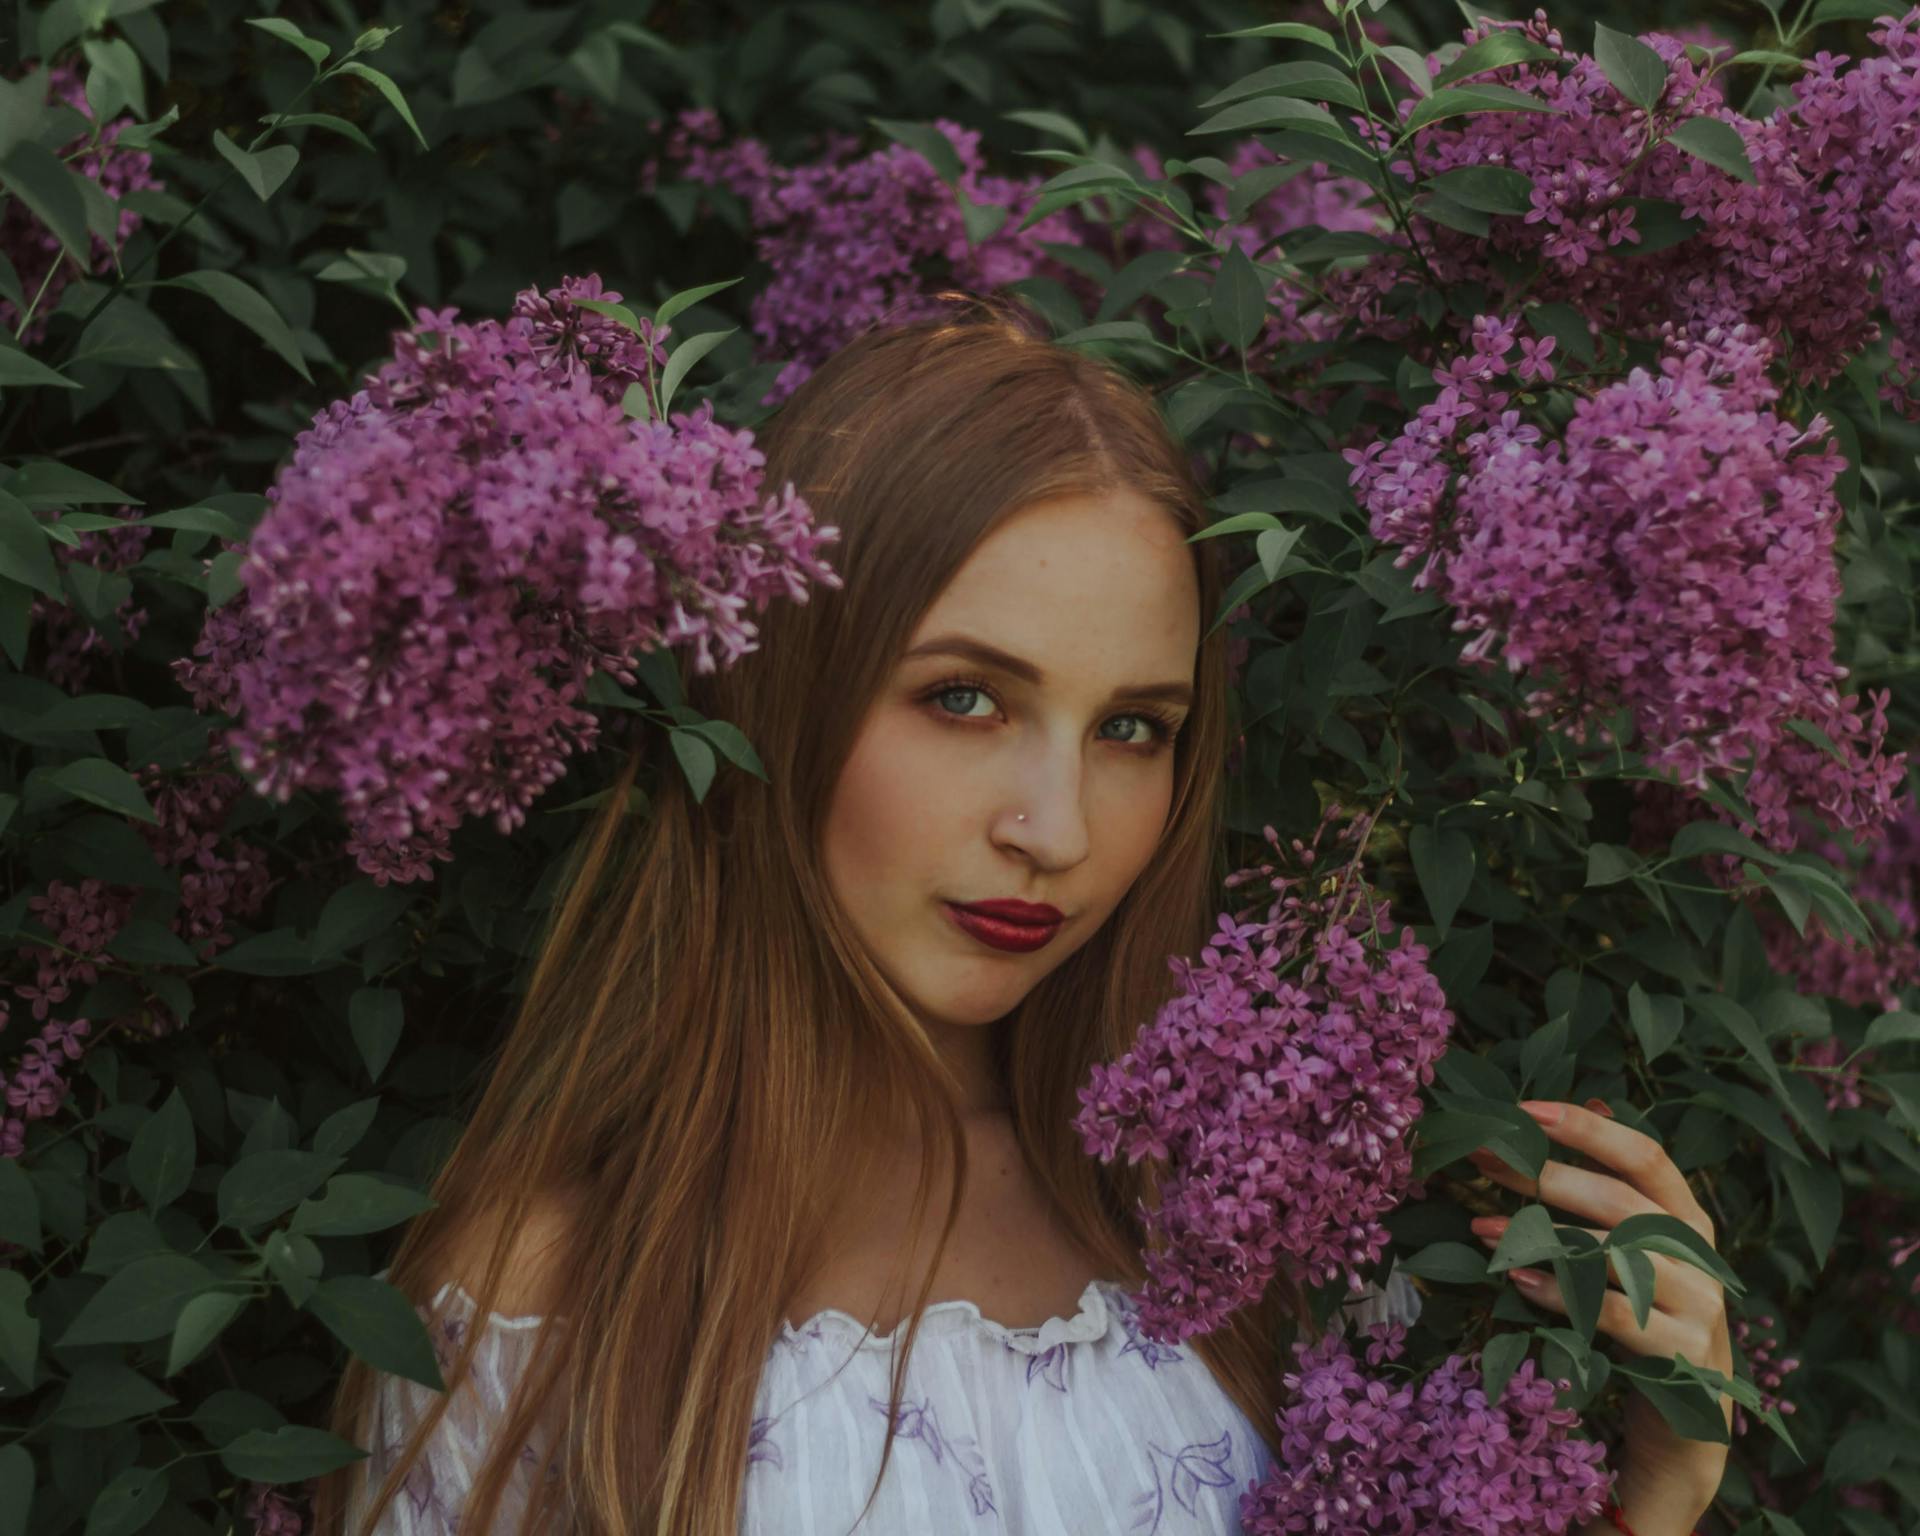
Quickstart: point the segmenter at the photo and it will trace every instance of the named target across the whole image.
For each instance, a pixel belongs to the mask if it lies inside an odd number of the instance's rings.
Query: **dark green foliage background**
[[[297,431],[390,351],[389,333],[421,305],[498,317],[520,290],[595,271],[639,307],[700,284],[744,278],[676,319],[675,339],[738,325],[681,392],[750,424],[773,365],[754,366],[746,304],[765,277],[737,202],[637,184],[661,119],[700,104],[793,162],[830,128],[884,142],[870,118],[976,126],[995,171],[1053,173],[1015,109],[1058,111],[1109,144],[1191,154],[1199,101],[1286,53],[1283,44],[1209,36],[1283,17],[1270,5],[1082,0],[940,0],[931,4],[288,5],[275,13],[343,56],[369,27],[393,29],[361,56],[403,94],[418,135],[370,78],[315,69],[241,5],[59,2],[16,7],[0,65],[79,57],[86,42],[124,38],[140,61],[150,119],[179,114],[152,147],[167,192],[132,198],[147,222],[120,253],[128,281],[211,269],[244,279],[284,322],[299,369],[224,306],[183,288],[130,287],[84,329],[112,279],[72,284],[35,355],[83,386],[0,390],[0,490],[37,459],[35,508],[216,507],[246,526]],[[345,1349],[430,1380],[434,1362],[402,1299],[371,1277],[443,1153],[511,1002],[563,853],[613,754],[577,761],[511,840],[470,827],[433,883],[381,890],[355,872],[329,803],[244,799],[223,831],[269,850],[278,884],[251,935],[204,966],[121,945],[77,1013],[100,1022],[191,999],[189,1027],[159,1039],[99,1026],[61,1113],[32,1125],[23,1158],[0,1162],[0,1237],[20,1246],[0,1285],[0,1533],[227,1531],[252,1480],[291,1484],[352,1454],[316,1430]],[[1365,532],[1328,444],[1304,438],[1272,449],[1319,491],[1299,549],[1333,572],[1250,577],[1247,770],[1234,789],[1238,851],[1257,856],[1262,823],[1305,834],[1323,798],[1368,805],[1398,791],[1370,849],[1369,872],[1434,951],[1461,1023],[1422,1161],[1437,1172],[1492,1135],[1527,1136],[1513,1098],[1604,1095],[1660,1135],[1703,1184],[1746,1301],[1787,1319],[1798,1452],[1760,1427],[1740,1439],[1716,1527],[1884,1536],[1920,1528],[1920,1340],[1898,1326],[1878,1231],[1841,1215],[1878,1190],[1877,1219],[1920,1229],[1920,1019],[1882,1020],[1864,1108],[1828,1115],[1808,1078],[1778,1070],[1793,1037],[1834,1032],[1858,1046],[1875,1016],[1798,994],[1767,967],[1753,918],[1699,875],[1710,833],[1650,864],[1625,851],[1633,758],[1486,735],[1463,757],[1450,734],[1513,709],[1518,687],[1452,667],[1447,615],[1432,606],[1386,621],[1411,590]],[[133,880],[113,808],[64,792],[49,775],[80,759],[191,765],[206,738],[167,665],[190,651],[208,599],[230,588],[233,556],[211,531],[159,532],[130,587],[150,618],[131,644],[110,623],[114,589],[69,574],[62,596],[112,638],[111,687],[85,714],[49,719],[18,563],[0,565],[0,933],[20,958],[45,939],[25,904],[52,879]],[[1849,474],[1840,658],[1895,689],[1893,745],[1914,744],[1913,433],[1841,388],[1806,403],[1842,420],[1862,473]],[[1577,1330],[1529,1336],[1536,1315],[1489,1284],[1466,1228],[1465,1181],[1443,1175],[1394,1225],[1402,1256],[1428,1279],[1428,1332],[1478,1347],[1492,1329],[1538,1348],[1605,1425],[1625,1384]],[[213,133],[253,144],[266,113],[333,113],[351,129],[283,129],[299,161],[266,200],[216,150]],[[1260,506],[1252,464],[1227,441],[1251,419],[1168,391],[1170,409],[1222,469],[1220,512]],[[1862,7],[1830,4],[1794,20],[1794,46],[1860,49]],[[1374,18],[1420,48],[1458,38],[1458,10],[1390,4]],[[1764,6],[1688,8],[1742,47],[1778,41]],[[1670,6],[1610,7],[1623,30],[1676,22]],[[140,911],[164,925],[178,892],[160,873]],[[1836,924],[1861,914],[1827,892],[1817,909]],[[672,705],[670,673],[653,669],[656,702]]]

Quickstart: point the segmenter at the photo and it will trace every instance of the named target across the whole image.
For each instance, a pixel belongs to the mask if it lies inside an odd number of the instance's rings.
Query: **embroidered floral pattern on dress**
[[[754,1418],[750,1426],[747,1458],[749,1470],[756,1464],[767,1464],[778,1470],[785,1467],[779,1446],[771,1440],[771,1431],[776,1420],[774,1416],[763,1415]]]
[[[1154,1478],[1154,1486],[1136,1497],[1137,1512],[1130,1536],[1158,1536],[1167,1510],[1167,1494],[1189,1516],[1200,1517],[1199,1499],[1202,1488],[1231,1488],[1236,1480],[1228,1464],[1232,1455],[1232,1431],[1224,1431],[1216,1440],[1190,1443],[1171,1453],[1154,1442],[1148,1441],[1149,1462]]]
[[[1149,1368],[1156,1368],[1162,1363],[1180,1361],[1186,1358],[1179,1347],[1159,1342],[1147,1337],[1140,1329],[1137,1310],[1129,1297],[1121,1301],[1118,1308],[1121,1324],[1129,1342],[1119,1351],[1122,1355],[1137,1353]]]
[[[1070,1346],[1067,1342],[1051,1346],[1040,1353],[1028,1357],[1025,1368],[1025,1381],[1030,1387],[1037,1377],[1056,1390],[1063,1392],[1068,1391],[1066,1378]],[[1003,1346],[1013,1353],[1019,1353],[1003,1341]]]
[[[950,1457],[957,1471],[966,1478],[966,1490],[973,1513],[979,1515],[996,1512],[985,1464],[971,1437],[947,1438],[941,1431],[930,1398],[914,1402],[903,1398],[898,1414],[893,1419],[894,1430],[899,1439],[916,1441],[926,1449],[937,1466]],[[869,1396],[869,1404],[884,1416],[888,1411],[888,1402]]]

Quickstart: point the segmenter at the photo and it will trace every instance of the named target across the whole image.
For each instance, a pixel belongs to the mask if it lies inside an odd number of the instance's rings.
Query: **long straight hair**
[[[924,1231],[937,1166],[951,1169],[934,1263],[951,1235],[967,1173],[956,1084],[923,1030],[864,950],[824,880],[819,841],[832,791],[861,724],[923,614],[981,541],[1017,510],[1055,497],[1129,489],[1162,507],[1190,535],[1208,520],[1188,457],[1148,391],[1109,363],[1034,335],[1012,305],[957,295],[945,316],[862,334],[823,364],[759,432],[769,488],[790,482],[841,538],[825,552],[844,583],[765,613],[759,650],[722,672],[689,680],[688,702],[746,732],[769,777],[725,771],[698,805],[678,773],[665,772],[646,817],[624,815],[634,755],[574,851],[517,1012],[462,1136],[430,1187],[438,1206],[409,1224],[387,1276],[424,1310],[433,1305],[460,1233],[486,1232],[484,1273],[457,1276],[479,1314],[495,1309],[516,1235],[539,1208],[571,1211],[534,1356],[489,1438],[467,1507],[468,1528],[489,1530],[525,1446],[546,1443],[521,1530],[560,1528],[618,1536],[736,1536],[756,1384],[787,1309],[821,1259],[816,1244],[839,1192],[864,1175],[858,1131],[885,1104],[925,1146],[910,1230]],[[1175,796],[1154,857],[1100,929],[992,1028],[1019,1143],[1064,1226],[1110,1278],[1143,1284],[1141,1209],[1155,1197],[1152,1164],[1097,1163],[1071,1126],[1092,1064],[1119,1056],[1174,989],[1169,956],[1198,954],[1211,932],[1222,880],[1221,775],[1230,736],[1224,629],[1198,646],[1191,712],[1175,745]],[[1280,1338],[1298,1314],[1299,1293],[1285,1286],[1191,1346],[1275,1451]],[[363,1536],[397,1493],[448,1405],[438,1398],[391,1465],[356,1531],[342,1533],[346,1510],[367,1495],[364,1462],[315,1481],[320,1536]],[[334,1432],[360,1442],[376,1377],[355,1357],[334,1398]],[[935,1270],[928,1265],[897,1358],[877,1492],[890,1456],[906,1366]],[[1205,630],[1223,593],[1214,540],[1192,544]],[[466,1372],[483,1330],[471,1328],[445,1373],[451,1395]]]

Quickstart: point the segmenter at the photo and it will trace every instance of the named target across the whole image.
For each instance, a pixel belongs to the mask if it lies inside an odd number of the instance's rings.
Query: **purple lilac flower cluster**
[[[704,673],[757,648],[747,608],[762,612],[777,595],[805,602],[809,583],[841,584],[818,551],[838,530],[819,526],[791,486],[767,495],[752,434],[717,423],[708,401],[697,412],[629,419],[619,401],[664,358],[663,330],[634,332],[573,302],[618,299],[591,276],[520,294],[510,320],[467,323],[425,309],[366,388],[320,412],[273,485],[241,568],[242,594],[210,613],[194,655],[174,664],[199,706],[233,714],[235,759],[261,792],[284,802],[298,787],[339,793],[358,865],[380,883],[428,878],[464,819],[484,816],[509,833],[571,755],[596,743],[599,723],[581,701],[596,670],[632,684],[635,652],[684,645]]]
[[[29,621],[41,634],[45,651],[34,672],[73,694],[84,691],[106,658],[113,654],[103,633],[69,604],[36,594],[30,608]],[[84,531],[73,535],[76,544],[54,543],[51,550],[60,571],[77,563],[111,575],[121,572],[144,557],[153,530],[142,525]],[[145,625],[148,610],[129,592],[116,604],[114,616],[127,642],[137,639]],[[122,506],[115,515],[132,520],[139,516],[138,509]],[[58,522],[60,514],[55,509],[50,519]]]
[[[1526,1359],[1510,1377],[1497,1404],[1489,1404],[1481,1382],[1479,1356],[1451,1356],[1418,1380],[1391,1380],[1362,1369],[1343,1336],[1333,1334],[1294,1346],[1298,1365],[1283,1378],[1291,1399],[1277,1420],[1283,1439],[1276,1469],[1242,1497],[1241,1520],[1249,1536],[1557,1536],[1599,1516],[1611,1484],[1603,1444],[1570,1433],[1580,1421],[1575,1410],[1556,1406],[1558,1387]],[[1399,1329],[1373,1329],[1367,1364],[1379,1365],[1400,1353]]]
[[[29,348],[43,339],[49,317],[75,274],[56,235],[17,197],[9,197],[0,218],[0,250],[12,263],[29,304],[46,284],[31,322],[18,339]],[[75,170],[93,180],[108,198],[118,204],[130,191],[163,189],[163,183],[152,174],[150,152],[117,147],[117,140],[134,118],[124,114],[101,127],[98,145],[82,150],[86,137],[77,137],[58,151],[59,157]],[[67,63],[52,66],[47,73],[48,99],[68,105],[91,121],[93,115],[79,71]],[[90,237],[91,271],[104,273],[112,270],[114,253],[141,225],[141,216],[130,208],[119,208],[115,241],[111,245],[97,233]],[[11,331],[19,326],[20,312],[10,300],[0,299],[0,322]]]
[[[1798,1357],[1781,1355],[1782,1341],[1775,1315],[1767,1314],[1750,1319],[1738,1317],[1733,1324],[1733,1340],[1745,1362],[1746,1372],[1760,1393],[1763,1408],[1776,1411],[1784,1417],[1796,1412],[1796,1404],[1781,1394],[1788,1376],[1797,1370],[1801,1363]],[[1734,1432],[1743,1435],[1753,1420],[1737,1404],[1734,1409]]]
[[[1623,379],[1579,393],[1561,438],[1548,438],[1514,406],[1515,387],[1552,377],[1549,345],[1520,337],[1517,320],[1483,314],[1471,326],[1471,348],[1435,373],[1441,391],[1392,439],[1345,451],[1375,538],[1401,546],[1398,566],[1423,559],[1414,587],[1434,586],[1456,610],[1454,630],[1471,635],[1461,660],[1485,666],[1497,641],[1510,671],[1547,669],[1554,675],[1528,696],[1528,715],[1564,714],[1573,739],[1584,742],[1591,720],[1623,707],[1631,710],[1648,759],[1691,787],[1751,764],[1746,790],[1763,842],[1790,851],[1799,837],[1790,810],[1804,806],[1857,833],[1878,830],[1894,813],[1906,754],[1885,752],[1887,690],[1874,695],[1863,719],[1857,695],[1840,696],[1832,636],[1839,581],[1831,550],[1841,510],[1832,488],[1845,461],[1826,443],[1823,417],[1802,428],[1769,409],[1779,393],[1768,372],[1774,348],[1748,326],[1688,333],[1664,326],[1658,372],[1636,367]],[[1794,717],[1810,722],[1834,741],[1840,760],[1785,728]]]
[[[1229,886],[1264,878],[1275,899],[1262,917],[1226,914],[1198,962],[1170,957],[1181,988],[1116,1063],[1095,1065],[1075,1122],[1089,1154],[1104,1160],[1150,1156],[1167,1164],[1157,1208],[1141,1212],[1151,1238],[1139,1323],[1150,1336],[1172,1344],[1215,1328],[1235,1309],[1256,1302],[1284,1262],[1317,1283],[1356,1273],[1380,1259],[1389,1238],[1379,1219],[1413,1189],[1409,1133],[1455,1019],[1422,947],[1404,927],[1389,948],[1387,906],[1366,888],[1357,866],[1371,817],[1342,826],[1334,838],[1357,849],[1342,870],[1328,870],[1319,848],[1340,807],[1330,806],[1309,847],[1293,839],[1294,875],[1264,863],[1230,876]],[[1279,835],[1269,826],[1266,839],[1279,852]]]
[[[1781,365],[1802,384],[1830,380],[1880,333],[1874,309],[1883,304],[1895,320],[1895,364],[1910,371],[1920,300],[1920,194],[1910,152],[1920,120],[1920,10],[1872,34],[1885,53],[1845,72],[1846,57],[1822,52],[1811,59],[1793,104],[1758,122],[1730,108],[1715,81],[1689,58],[1681,38],[1653,32],[1643,39],[1667,64],[1666,86],[1650,114],[1620,94],[1593,58],[1569,50],[1542,10],[1523,23],[1487,22],[1465,34],[1469,43],[1510,28],[1553,55],[1484,72],[1472,80],[1518,89],[1557,110],[1551,113],[1488,113],[1444,120],[1416,131],[1397,169],[1424,178],[1469,165],[1521,171],[1533,180],[1532,206],[1523,216],[1494,218],[1490,234],[1477,237],[1416,216],[1412,233],[1440,283],[1483,283],[1499,308],[1516,271],[1543,274],[1539,289],[1577,307],[1593,324],[1651,336],[1667,322],[1690,328],[1752,326],[1776,344]],[[1756,177],[1751,183],[1690,154],[1661,137],[1681,121],[1705,117],[1727,125],[1742,141]],[[1643,254],[1642,216],[1634,199],[1665,199],[1700,225],[1690,239]],[[1887,397],[1912,410],[1898,378]],[[1401,271],[1414,259],[1403,250],[1387,263]]]
[[[28,911],[48,932],[53,944],[21,944],[15,952],[22,973],[0,977],[0,1036],[5,1036],[15,1005],[24,1005],[41,1028],[21,1049],[11,1071],[0,1071],[0,1093],[6,1108],[0,1115],[0,1157],[20,1155],[28,1123],[51,1116],[65,1097],[69,1067],[83,1055],[93,1027],[89,1020],[55,1017],[78,989],[96,983],[108,947],[133,913],[137,889],[89,878],[74,882],[54,880],[28,901]],[[234,942],[231,924],[252,917],[264,904],[274,884],[264,851],[221,830],[233,805],[246,788],[238,776],[213,766],[221,750],[216,740],[208,760],[187,776],[167,777],[148,765],[138,775],[159,820],[137,825],[158,866],[179,878],[180,906],[168,926],[204,960]],[[180,1025],[163,998],[154,996],[139,1011],[110,1023],[157,1036]]]
[[[745,201],[770,280],[751,300],[751,321],[763,355],[787,360],[763,404],[784,401],[824,358],[876,321],[904,324],[939,312],[935,291],[945,284],[985,293],[1044,270],[1057,277],[1063,271],[1045,255],[1043,244],[1073,239],[1072,222],[1058,213],[1019,230],[1038,193],[1039,178],[1014,179],[984,172],[978,132],[940,118],[933,124],[951,142],[962,168],[958,186],[971,203],[1009,210],[998,230],[977,244],[970,241],[955,194],[921,153],[898,143],[862,155],[855,135],[826,134],[820,156],[802,165],[779,166],[761,141],[746,137],[724,143],[719,117],[708,108],[681,112],[666,136],[662,155],[642,165],[641,186],[650,189],[666,167],[688,181],[727,188]]]
[[[282,1489],[267,1484],[249,1483],[243,1506],[244,1517],[251,1522],[252,1536],[300,1536],[306,1525],[303,1514]]]

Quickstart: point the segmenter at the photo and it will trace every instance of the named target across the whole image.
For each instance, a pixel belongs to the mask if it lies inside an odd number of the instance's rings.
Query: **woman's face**
[[[1199,598],[1191,551],[1171,514],[1130,490],[1047,501],[1021,510],[984,540],[924,616],[859,732],[831,804],[823,849],[827,879],[882,972],[929,1028],[987,1024],[1002,1017],[1100,926],[1150,860],[1172,805],[1174,734],[1186,717],[1200,632]],[[958,923],[949,906],[997,899],[1052,905],[1065,917],[1048,941],[1023,951],[996,946]],[[1005,659],[967,653],[966,647],[991,648]]]

